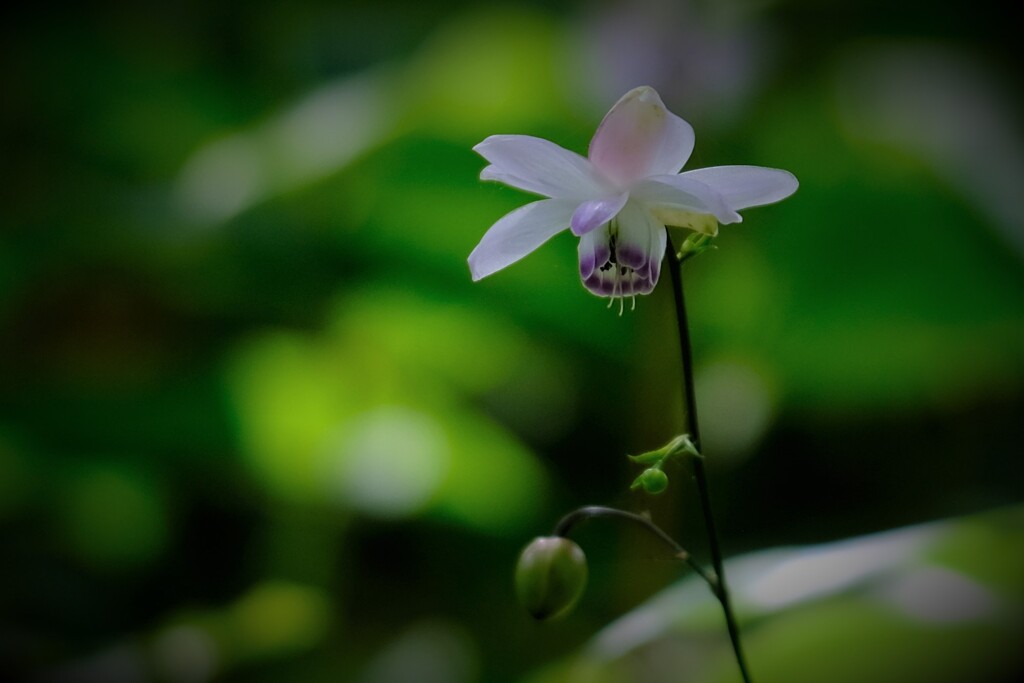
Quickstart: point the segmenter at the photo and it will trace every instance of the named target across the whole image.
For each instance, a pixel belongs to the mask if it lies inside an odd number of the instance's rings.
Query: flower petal
[[[590,143],[589,159],[604,175],[621,187],[626,187],[647,176],[678,173],[690,156],[694,145],[694,131],[686,121],[668,111],[657,92],[646,85],[630,91],[617,102],[604,118]]]
[[[613,295],[613,291],[617,296],[617,281],[614,275],[596,269],[588,278],[583,280],[583,284],[586,289],[597,296],[609,297]]]
[[[559,198],[589,199],[608,193],[604,183],[588,160],[547,140],[526,135],[497,135],[489,137],[472,148],[492,164],[483,170],[480,177],[484,180],[497,180],[513,187],[545,196]]]
[[[652,209],[656,215],[664,214],[664,223],[676,226],[676,221],[670,220],[671,211],[680,211],[699,214],[709,214],[722,224],[741,222],[743,218],[731,208],[720,194],[712,187],[685,174],[677,175],[661,175],[647,178],[633,188],[632,195]],[[680,227],[693,227],[685,224]]]
[[[590,232],[615,217],[626,203],[629,197],[627,192],[616,196],[592,200],[581,203],[574,212],[571,221],[571,230],[576,236],[581,236]]]
[[[637,202],[628,202],[617,218],[618,233],[616,244],[616,260],[618,264],[632,269],[645,276],[650,272],[650,259],[658,240],[658,232],[664,233],[665,229],[651,214],[645,206]],[[664,253],[662,248],[659,259]]]
[[[519,208],[499,219],[487,232],[468,258],[472,279],[477,281],[519,260],[540,246],[554,235],[568,227],[575,204],[572,200],[548,199],[534,202]]]
[[[647,294],[652,290],[659,280],[661,267],[664,257],[667,245],[667,231],[664,226],[660,226],[660,229],[655,232],[648,254],[648,265],[647,282],[650,288],[641,293]]]
[[[591,231],[582,236],[578,244],[579,266],[581,279],[585,281],[592,276],[594,270],[608,262],[610,257],[609,238],[607,227]]]
[[[698,181],[716,190],[723,198],[728,206],[734,210],[774,203],[788,197],[796,191],[799,184],[794,175],[785,170],[753,166],[720,166],[694,170],[683,173],[681,177]]]

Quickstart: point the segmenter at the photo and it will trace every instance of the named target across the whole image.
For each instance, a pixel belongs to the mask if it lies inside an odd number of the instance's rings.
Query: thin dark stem
[[[743,679],[747,683],[752,683],[743,654],[738,625],[731,606],[724,569],[723,559],[710,501],[710,496],[703,458],[693,458],[692,463],[705,523],[712,563],[717,579],[714,592],[722,606],[731,642]],[[673,288],[679,334],[683,379],[684,405],[686,428],[692,443],[702,454],[696,406],[693,372],[692,351],[683,290],[681,264],[674,245],[670,238],[668,248],[669,270]]]
[[[600,517],[612,517],[638,524],[671,548],[676,558],[685,562],[707,583],[713,592],[718,593],[718,581],[693,560],[689,553],[670,536],[646,517],[618,509],[601,506],[586,506],[573,511],[564,516],[555,527],[554,536],[567,537],[571,530],[580,523],[588,519]]]
[[[697,415],[693,370],[691,344],[682,283],[681,270],[681,263],[678,258],[674,245],[670,239],[668,251],[669,269],[673,288],[679,339],[682,358],[683,392],[686,431],[694,447],[700,452],[701,448],[699,425]]]

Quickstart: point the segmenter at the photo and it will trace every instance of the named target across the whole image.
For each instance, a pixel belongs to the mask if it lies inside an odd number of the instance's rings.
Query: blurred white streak
[[[991,591],[969,578],[952,570],[936,567],[923,567],[892,578],[876,591],[875,595],[908,616],[923,621],[937,623],[951,623],[982,620],[999,610],[999,602]]]
[[[893,573],[897,573],[920,561],[920,556],[945,533],[941,523],[915,526],[806,548],[786,548],[761,551],[727,561],[726,570],[735,605],[741,617],[765,614],[793,607],[797,604],[867,586]],[[586,654],[602,661],[613,660],[637,648],[656,641],[684,622],[692,625],[694,614],[708,614],[712,623],[719,624],[718,605],[705,583],[691,576],[604,628],[591,642]]]
[[[199,148],[185,164],[177,180],[176,195],[186,219],[201,224],[216,224],[227,220],[265,199],[308,183],[342,168],[373,147],[382,143],[393,131],[397,117],[392,99],[393,87],[390,73],[376,71],[339,80],[317,89],[289,108],[253,129],[237,133]]]
[[[913,558],[932,540],[934,534],[928,528],[911,528],[797,551],[793,556],[754,576],[736,577],[737,597],[758,607],[775,610],[841,591],[895,568]]]
[[[268,169],[256,134],[237,134],[202,148],[191,158],[183,170],[178,183],[178,192],[182,208],[188,218],[200,223],[214,223],[226,220],[256,202],[268,191],[269,181],[267,177]]]
[[[701,119],[706,124],[727,122],[738,115],[757,92],[774,60],[775,43],[767,26],[741,14],[740,4],[726,2],[697,4],[683,0],[631,0],[603,4],[591,14],[582,18],[570,55],[574,55],[571,83],[578,87],[580,73],[588,97],[605,108],[624,92],[644,83],[656,88],[673,110],[678,110],[683,117]]]
[[[852,50],[842,61],[838,74],[838,100],[842,123],[852,137],[892,146],[921,158],[946,182],[987,216],[1008,244],[1024,256],[1024,204],[1021,200],[1021,189],[1024,185],[1024,139],[1015,107],[1008,96],[1010,86],[973,57],[938,45],[870,44]]]

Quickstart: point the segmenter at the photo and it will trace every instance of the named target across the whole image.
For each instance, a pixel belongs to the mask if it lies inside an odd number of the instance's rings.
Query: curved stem
[[[745,683],[751,683],[751,678],[746,665],[741,644],[738,624],[732,609],[727,587],[722,554],[710,501],[710,496],[703,458],[692,458],[693,468],[705,523],[711,557],[717,581],[713,591],[722,605],[728,631],[736,659]],[[667,255],[675,302],[681,354],[686,429],[695,448],[702,453],[696,407],[693,373],[692,351],[684,299],[681,266],[675,246],[669,237]]]
[[[618,509],[601,506],[585,506],[571,512],[564,516],[557,524],[554,531],[554,536],[567,537],[571,530],[580,523],[588,519],[600,517],[613,517],[637,524],[644,528],[672,549],[675,557],[683,561],[693,569],[709,586],[714,593],[718,594],[718,582],[715,576],[710,574],[694,561],[688,552],[663,530],[646,517]]]

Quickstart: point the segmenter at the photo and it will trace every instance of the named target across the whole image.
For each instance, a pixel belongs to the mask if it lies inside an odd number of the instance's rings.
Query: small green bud
[[[579,600],[586,585],[588,573],[585,555],[579,546],[564,537],[538,537],[525,547],[518,559],[515,574],[516,589],[519,601],[533,617],[539,620],[547,620],[568,614]]]
[[[668,476],[660,469],[652,467],[645,470],[639,476],[635,483],[641,487],[649,494],[655,495],[664,492],[668,485]]]
[[[681,260],[697,255],[707,250],[716,248],[713,244],[713,239],[718,233],[718,223],[714,216],[707,214],[695,214],[691,212],[682,211],[681,213],[686,222],[677,223],[679,227],[690,228],[695,231],[686,238],[678,255]]]

